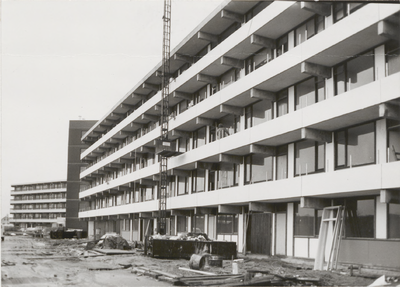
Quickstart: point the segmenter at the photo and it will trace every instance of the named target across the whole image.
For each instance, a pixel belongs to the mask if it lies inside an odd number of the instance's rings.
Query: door
[[[272,218],[272,214],[268,213],[253,213],[251,216],[249,225],[250,229],[250,241],[249,239],[250,245],[250,250],[252,254],[260,254],[271,255],[271,238]]]
[[[276,233],[275,242],[276,247],[275,254],[278,255],[286,255],[286,213],[277,213],[276,216]]]

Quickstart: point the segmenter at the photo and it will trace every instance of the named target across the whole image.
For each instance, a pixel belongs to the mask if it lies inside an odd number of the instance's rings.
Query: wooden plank
[[[206,275],[217,275],[217,274],[209,272],[202,271],[198,270],[188,269],[190,268],[179,267],[180,270],[192,272]]]

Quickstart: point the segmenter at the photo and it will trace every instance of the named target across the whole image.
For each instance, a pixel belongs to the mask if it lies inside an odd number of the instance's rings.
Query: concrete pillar
[[[272,217],[271,236],[271,255],[274,256],[275,254],[275,243],[276,237],[275,233],[276,227],[276,213],[272,213]]]
[[[287,256],[293,256],[294,254],[294,203],[288,203],[287,206]]]
[[[288,88],[288,113],[294,112],[295,110],[295,90],[294,86],[292,86]]]
[[[192,231],[192,225],[191,216],[187,216],[186,218],[187,222],[187,231],[190,232]]]
[[[287,165],[288,167],[288,174],[287,178],[294,178],[294,162],[295,156],[294,143],[290,143],[288,146],[288,157],[287,155],[288,161]]]
[[[376,121],[376,163],[379,164],[386,163],[387,161],[387,138],[386,133],[387,135],[386,123],[386,119],[380,119]]]
[[[292,32],[289,32],[288,37],[288,50],[290,50],[294,48],[295,46],[295,35],[294,31],[290,31]]]
[[[388,208],[388,204],[386,203],[381,203],[380,200],[380,196],[377,196],[376,201],[376,218],[375,222],[376,226],[376,239],[387,239],[387,228],[388,224],[387,220]]]
[[[379,46],[374,49],[375,73],[375,80],[378,80],[384,78],[386,75],[385,53],[385,47],[386,46],[382,45],[380,46]]]

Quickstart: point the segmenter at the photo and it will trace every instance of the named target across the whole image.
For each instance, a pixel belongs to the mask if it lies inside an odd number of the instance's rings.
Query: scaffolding
[[[170,142],[168,140],[168,128],[169,106],[168,98],[169,94],[170,59],[170,48],[171,26],[171,0],[164,0],[163,30],[162,66],[161,82],[162,86],[162,96],[161,119],[161,132],[160,141],[162,146],[170,146]],[[166,233],[166,211],[168,178],[167,169],[168,169],[167,164],[168,160],[167,155],[160,153],[160,159],[159,200],[158,232],[162,235]]]

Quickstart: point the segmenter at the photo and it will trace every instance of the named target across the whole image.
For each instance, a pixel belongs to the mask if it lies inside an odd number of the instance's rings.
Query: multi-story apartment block
[[[169,181],[167,207],[168,213],[167,234],[197,230],[205,232],[212,238],[237,242],[238,251],[315,259],[322,208],[341,204],[346,207],[345,227],[339,255],[340,262],[400,267],[400,108],[399,4],[382,3],[227,1],[212,13],[171,52],[169,139],[177,152],[168,159]],[[130,240],[142,240],[145,233],[157,226],[160,156],[155,149],[160,133],[161,93],[160,62],[140,81],[100,120],[81,139],[90,145],[80,156],[88,164],[80,176],[85,183],[78,197],[86,203],[79,213],[80,219],[88,221],[89,236],[116,230]]]
[[[51,227],[53,223],[61,223],[65,224],[66,212],[66,203],[67,181],[55,181],[53,182],[47,182],[13,185],[13,189],[11,192],[11,208],[10,212],[11,216],[10,221],[15,226],[25,229],[29,227],[35,227],[39,226],[44,227]]]

